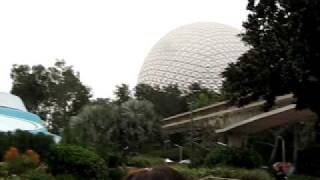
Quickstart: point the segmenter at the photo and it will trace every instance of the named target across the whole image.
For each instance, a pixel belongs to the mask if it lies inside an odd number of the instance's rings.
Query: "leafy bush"
[[[0,177],[7,177],[9,174],[7,163],[1,162],[0,163]]]
[[[291,176],[290,175],[289,180],[319,180],[319,178],[309,176],[299,175],[293,175],[295,176]]]
[[[41,157],[45,159],[50,146],[55,143],[51,136],[46,135],[42,133],[37,134],[33,134],[29,132],[19,130],[13,133],[11,132],[0,132],[0,150],[1,158],[3,157],[2,156],[5,152],[7,150],[11,147],[15,147],[21,151],[23,152],[29,149],[31,149],[38,153]]]
[[[238,149],[233,149],[235,156],[233,160],[231,165],[235,166],[236,167],[250,168],[254,168],[261,167],[262,163],[262,158],[257,152],[247,149],[242,149],[236,148]]]
[[[124,169],[120,168],[109,168],[109,178],[113,180],[122,180],[126,175],[126,173]]]
[[[309,147],[304,150],[299,152],[298,161],[298,165],[297,169],[299,173],[301,173],[320,177],[320,153],[319,155],[320,149],[320,145],[314,145]]]
[[[222,146],[221,147],[219,146],[212,151],[206,156],[205,163],[208,167],[214,167],[218,165],[227,165],[231,164],[233,158],[235,157],[234,152],[231,148],[226,147]]]
[[[189,180],[192,180],[197,179],[211,175],[211,169],[207,168],[190,168],[186,166],[182,165],[177,165],[173,166],[173,168],[183,175],[183,176]]]
[[[48,164],[51,171],[54,175],[61,174],[70,174],[80,179],[98,179],[100,180],[107,179],[108,171],[104,160],[94,152],[84,148],[78,146],[70,145],[54,145],[50,150],[48,160]]]
[[[128,161],[127,164],[128,166],[137,167],[149,167],[156,166],[164,164],[164,159],[160,158],[147,156],[140,155],[138,156],[128,157]]]
[[[122,157],[120,153],[113,152],[109,152],[107,155],[107,157],[105,157],[105,161],[107,161],[108,167],[111,168],[115,168],[121,166],[124,162],[124,160],[123,155]]]
[[[36,169],[32,169],[34,170],[30,170],[23,174],[21,176],[22,179],[33,180],[54,180],[54,177],[50,175],[43,171]]]
[[[55,176],[55,180],[77,180],[76,177],[72,176],[74,175],[66,174],[63,174]]]
[[[9,174],[19,174],[24,173],[24,172],[35,168],[39,166],[40,164],[40,158],[38,154],[31,150],[27,150],[24,154],[20,154],[17,148],[12,147],[8,150],[7,150],[4,156],[4,158],[6,163],[6,167]]]
[[[233,148],[221,146],[216,148],[208,154],[205,160],[205,164],[209,167],[224,166],[230,166],[246,168],[253,168],[260,167],[262,163],[262,159],[260,155],[253,151],[247,149]]]
[[[155,150],[144,153],[151,157],[155,157],[168,158],[172,160],[177,162],[178,160],[179,162],[179,149],[177,148],[169,148],[171,149],[167,149]],[[185,159],[189,157],[188,151],[184,150],[183,153],[183,158]]]
[[[212,176],[213,177],[227,178],[231,178],[243,180],[273,180],[272,176],[268,173],[266,171],[253,169],[253,170],[244,169],[236,168],[231,168],[225,167],[215,168],[209,169],[211,168],[190,168],[186,166],[178,165],[172,167],[182,174],[189,180],[196,180],[200,178],[208,177]]]

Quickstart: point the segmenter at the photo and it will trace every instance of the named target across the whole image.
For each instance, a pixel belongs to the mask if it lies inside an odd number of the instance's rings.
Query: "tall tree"
[[[124,102],[121,106],[113,103],[105,104],[88,105],[76,116],[72,118],[67,136],[64,136],[69,142],[92,147],[102,154],[106,152],[106,148],[110,148],[117,149],[121,151],[125,149],[132,151],[138,150],[145,143],[159,142],[160,134],[159,119],[153,108],[153,106],[150,102],[131,99],[131,100]]]
[[[188,89],[185,93],[186,99],[187,100],[189,104],[189,108],[192,109],[200,108],[208,105],[223,101],[224,100],[224,96],[223,95],[219,93],[209,89],[201,86],[201,84],[195,83],[194,83],[190,85]]]
[[[149,85],[143,84],[138,84],[135,89],[135,97],[139,100],[146,100],[151,102],[155,105],[154,106],[156,112],[163,117],[167,117],[170,116],[187,111],[188,109],[186,98],[183,94],[183,92],[179,89],[177,85],[170,85],[165,87],[159,88],[161,87],[153,87]]]
[[[41,65],[32,66],[24,65],[14,65],[11,72],[11,77],[13,80],[13,84],[11,92],[21,97],[30,111],[40,115],[43,119],[48,121],[50,130],[59,134],[68,122],[70,117],[76,115],[82,107],[84,105],[88,103],[91,96],[89,88],[82,84],[79,73],[74,71],[72,66],[66,66],[65,61],[57,61],[54,66],[47,68]]]
[[[128,85],[126,84],[123,84],[116,86],[116,89],[114,93],[116,96],[116,98],[115,103],[119,105],[129,100],[130,98],[131,100],[131,93]]]
[[[44,66],[40,65],[33,66],[31,67],[27,65],[13,65],[11,72],[11,77],[13,80],[12,88],[11,92],[21,97],[23,100],[28,110],[35,113],[40,115],[41,117],[45,117],[46,111],[45,113],[44,107],[48,98],[49,93],[48,88],[50,80],[49,78],[47,69]]]
[[[229,97],[233,100],[243,104],[255,99],[262,97],[267,100],[267,108],[272,106],[277,95],[288,93],[293,93],[297,99],[297,108],[309,108],[320,116],[320,78],[319,63],[320,53],[318,45],[320,41],[320,1],[300,0],[249,0],[247,8],[250,12],[248,16],[248,20],[243,24],[245,31],[241,36],[243,41],[249,45],[250,49],[240,57],[238,62],[230,65],[223,74],[225,78],[224,85],[224,90]],[[319,133],[319,122],[317,130]],[[318,134],[318,140],[320,140],[320,135]]]

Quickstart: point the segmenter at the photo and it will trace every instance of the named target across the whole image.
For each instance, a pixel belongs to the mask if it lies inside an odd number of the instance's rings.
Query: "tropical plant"
[[[0,132],[0,154],[4,154],[6,150],[7,150],[11,147],[15,147],[21,151],[22,152],[26,151],[30,149],[34,150],[36,152],[44,159],[47,157],[48,150],[51,145],[55,143],[54,142],[51,136],[46,135],[42,133],[34,134],[31,133],[26,131],[19,131],[19,130],[15,132]]]
[[[74,176],[78,179],[99,179],[103,180],[108,178],[108,170],[105,161],[98,155],[94,152],[79,146],[69,145],[54,145],[50,150],[50,155],[47,162],[51,171],[54,175],[61,174],[69,174]]]

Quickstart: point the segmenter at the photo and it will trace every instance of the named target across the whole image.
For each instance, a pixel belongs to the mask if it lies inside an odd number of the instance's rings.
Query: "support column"
[[[294,127],[293,142],[293,163],[295,168],[297,168],[298,164],[297,165],[298,156],[298,152],[299,148],[298,143],[299,136],[298,131],[298,125],[300,124],[295,124]]]
[[[243,134],[229,134],[228,136],[227,134],[228,142],[228,146],[231,147],[241,147],[246,145],[247,143],[247,135]]]

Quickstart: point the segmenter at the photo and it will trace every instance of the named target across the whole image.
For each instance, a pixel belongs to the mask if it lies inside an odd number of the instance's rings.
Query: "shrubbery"
[[[98,180],[108,179],[108,170],[105,161],[99,156],[94,152],[78,146],[68,145],[58,145],[51,147],[50,152],[48,159],[48,164],[52,173],[55,175],[58,174],[69,174],[74,176],[80,179],[100,179]]]
[[[262,163],[262,159],[259,154],[251,150],[246,149],[234,148],[233,148],[221,146],[216,148],[208,154],[205,160],[205,164],[209,167],[224,166],[230,166],[246,168],[253,168],[260,167]]]
[[[164,159],[161,158],[148,156],[138,155],[139,156],[128,157],[128,161],[127,164],[128,166],[137,167],[150,167],[154,166],[163,165],[164,163]]]
[[[30,170],[21,175],[21,179],[34,180],[54,180],[55,178],[49,174],[42,170],[37,169],[34,169]]]
[[[180,157],[179,156],[179,149],[177,148],[171,148],[169,149],[165,149],[155,150],[144,153],[145,154],[147,154],[147,156],[155,157],[168,158],[176,162],[178,162]],[[185,159],[189,158],[189,152],[184,149],[183,154],[183,159]]]
[[[196,166],[201,166],[204,164],[205,158],[209,151],[208,150],[208,149],[198,146],[200,145],[194,144],[196,145],[192,151],[192,149],[190,145],[186,144],[183,148],[182,160],[191,159],[191,155],[192,153],[194,158],[193,161],[193,165]],[[165,149],[161,147],[155,150],[144,151],[143,154],[153,157],[160,157],[164,159],[168,158],[173,161],[175,162],[179,162],[180,160],[180,155],[179,148],[175,146],[173,147],[167,148]]]
[[[273,180],[272,176],[270,174],[263,170],[251,170],[236,168],[218,167],[220,168],[190,168],[186,166],[178,165],[172,167],[182,174],[189,180],[198,180],[199,178],[210,177],[210,176],[214,177],[227,178],[231,178],[245,180]]]
[[[5,152],[7,150],[11,147],[15,147],[21,151],[22,152],[27,151],[25,150],[31,149],[38,153],[43,159],[45,159],[47,155],[49,147],[53,144],[54,144],[54,141],[51,136],[46,135],[41,133],[37,134],[33,134],[29,132],[23,131],[19,131],[18,129],[18,131],[11,133],[13,132],[0,132],[0,150],[1,158],[3,157],[2,156]]]
[[[6,170],[8,174],[6,175],[15,174],[17,175],[25,173],[27,171],[34,169],[40,165],[40,159],[39,155],[35,152],[31,150],[27,150],[24,154],[20,154],[17,148],[12,147],[8,150],[7,150],[4,156],[5,163],[3,166],[5,170]]]
[[[127,174],[126,169],[118,167],[116,168],[109,168],[109,178],[112,180],[122,180],[126,175]]]
[[[319,178],[315,177],[300,175],[292,175],[294,176],[290,176],[289,179],[290,180],[319,180]]]
[[[298,172],[305,174],[313,175],[316,176],[320,176],[320,145],[316,145],[308,147],[304,150],[299,152],[298,161]]]
[[[76,177],[72,176],[74,175],[66,174],[63,174],[55,176],[55,180],[77,180]]]
[[[235,156],[233,150],[230,148],[221,146],[216,148],[207,155],[205,160],[205,164],[210,167],[213,167],[219,165],[229,165],[234,157]]]

